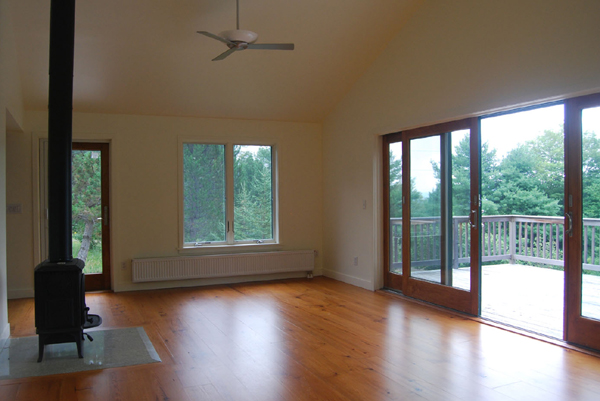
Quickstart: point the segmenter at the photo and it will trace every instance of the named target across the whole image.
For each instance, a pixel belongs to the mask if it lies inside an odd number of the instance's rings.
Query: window
[[[183,247],[220,245],[276,243],[275,209],[274,150],[273,146],[259,145],[183,143]]]

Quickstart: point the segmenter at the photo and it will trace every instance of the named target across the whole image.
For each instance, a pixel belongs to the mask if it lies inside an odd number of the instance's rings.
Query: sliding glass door
[[[385,287],[401,291],[408,296],[591,348],[600,349],[600,93],[509,113],[457,121],[385,135],[383,149],[384,171],[384,236]]]
[[[565,193],[566,253],[566,327],[565,340],[591,348],[600,349],[600,94],[567,100],[566,105],[566,118],[565,125],[567,133],[566,150],[567,170],[566,174],[567,186]]]
[[[447,123],[386,135],[383,142],[384,180],[384,237],[384,287],[397,290],[408,296],[594,349],[600,349],[600,93],[508,113]]]
[[[385,287],[401,290],[406,295],[445,306],[475,315],[479,313],[479,242],[470,238],[478,238],[479,215],[478,176],[479,145],[478,124],[477,119],[469,119],[399,133],[386,136],[384,147],[386,203],[386,263],[389,267],[385,276]]]

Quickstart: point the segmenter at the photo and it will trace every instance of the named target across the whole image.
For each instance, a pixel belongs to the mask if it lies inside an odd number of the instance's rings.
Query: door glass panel
[[[452,213],[452,246],[451,251],[452,269],[447,271],[451,276],[449,280],[453,287],[470,290],[471,248],[470,219],[470,176],[471,172],[470,161],[470,130],[459,130],[451,133],[451,175],[452,183],[451,187]]]
[[[563,337],[564,264],[563,256],[564,242],[564,105],[554,105],[481,119],[481,252],[482,264],[481,315],[486,318],[557,338]]]
[[[581,304],[582,316],[596,319],[600,319],[600,107],[583,109],[582,114],[582,193],[583,197],[582,204],[583,225],[582,252],[582,295]]]
[[[184,223],[184,243],[224,242],[226,238],[226,229],[225,212],[226,208],[225,185],[225,145],[185,143],[183,147],[183,167]]]
[[[102,175],[101,166],[101,152],[88,150],[73,150],[72,155],[72,225],[73,257],[81,259],[85,262],[84,274],[102,273],[102,203],[101,179]]]
[[[440,135],[410,140],[410,169],[411,227],[410,231],[411,257],[411,276],[417,278],[441,284],[441,232],[442,228],[441,221],[441,198],[440,191],[441,187],[440,164],[441,144]]]
[[[462,130],[435,136],[411,140],[411,276],[417,278],[470,291],[470,226],[469,222],[470,202],[470,130]],[[447,213],[442,213],[443,208],[447,208]],[[441,156],[448,153],[446,159]],[[441,162],[444,158],[448,163]]]
[[[389,268],[390,272],[397,274],[402,274],[402,142],[396,142],[389,145],[389,192],[390,242],[390,259]]]

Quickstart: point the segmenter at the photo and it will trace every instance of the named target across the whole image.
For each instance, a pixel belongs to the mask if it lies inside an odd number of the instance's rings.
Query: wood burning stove
[[[39,353],[38,362],[42,362],[45,345],[69,342],[75,342],[77,346],[78,356],[83,358],[83,336],[87,335],[90,342],[92,338],[82,330],[100,325],[102,320],[99,316],[89,314],[85,302],[85,276],[83,272],[84,262],[78,259],[74,259],[69,263],[55,263],[45,262],[37,266],[34,273],[35,303],[35,319],[36,331],[39,337]]]
[[[100,325],[102,320],[99,316],[89,314],[85,302],[85,276],[83,272],[84,262],[72,257],[71,176],[74,43],[75,25],[75,0],[52,0],[50,12],[50,46],[48,120],[49,154],[48,178],[49,192],[48,198],[49,208],[49,259],[37,266],[34,271],[35,315],[36,331],[39,337],[39,355],[38,362],[42,362],[45,345],[72,342],[76,342],[79,358],[83,357],[83,339],[86,334],[91,341],[93,339],[82,330]]]

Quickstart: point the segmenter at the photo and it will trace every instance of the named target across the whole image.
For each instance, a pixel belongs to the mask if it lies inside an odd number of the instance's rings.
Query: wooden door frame
[[[469,218],[473,219],[471,226],[471,238],[479,239],[480,214],[479,195],[480,180],[479,173],[479,118],[469,118],[405,131],[386,135],[383,141],[383,169],[384,173],[383,186],[384,207],[383,216],[384,244],[383,248],[384,274],[384,283],[386,287],[402,291],[406,295],[474,315],[479,315],[480,295],[480,273],[479,240],[471,241],[471,287],[469,291],[416,279],[410,277],[411,267],[410,252],[402,252],[402,275],[390,272],[390,234],[389,197],[390,193],[389,170],[390,166],[389,155],[389,144],[402,141],[402,188],[403,194],[402,221],[411,221],[410,190],[410,140],[432,136],[465,129],[470,129],[471,185],[470,211],[476,210]],[[410,225],[403,225],[402,250],[410,250]]]
[[[102,261],[103,273],[99,274],[85,274],[85,281],[86,291],[111,290],[111,251],[110,246],[111,242],[110,237],[110,208],[109,204],[110,198],[110,154],[109,143],[101,142],[73,142],[72,146],[72,150],[101,151],[101,194],[102,202],[101,206],[102,214]]]
[[[402,132],[398,132],[392,134],[384,135],[382,143],[382,160],[383,182],[383,223],[382,227],[384,232],[383,239],[383,261],[384,287],[402,291],[402,275],[395,274],[390,272],[390,214],[390,176],[389,178],[390,169],[389,146],[391,143],[402,142]]]
[[[565,270],[564,333],[564,340],[584,346],[600,350],[600,321],[582,316],[581,311],[582,289],[582,254],[581,250],[583,229],[582,218],[583,211],[582,206],[583,195],[582,176],[581,168],[582,164],[582,110],[591,107],[600,107],[600,93],[565,100],[565,172],[566,178],[565,187],[565,228],[569,223],[569,219],[566,214],[571,212],[572,225],[572,236],[566,238],[566,243],[564,260]]]

